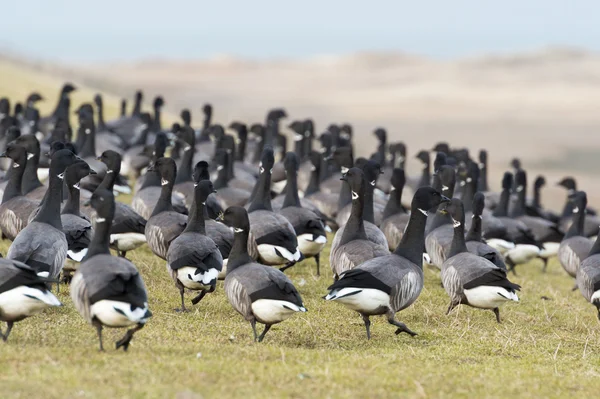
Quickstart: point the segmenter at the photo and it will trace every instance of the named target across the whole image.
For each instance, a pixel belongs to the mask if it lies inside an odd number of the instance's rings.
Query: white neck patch
[[[244,232],[244,230],[240,228],[234,228],[234,233],[240,233]]]
[[[574,214],[579,213],[579,209],[576,205],[573,209],[573,212]]]
[[[96,218],[96,223],[103,223],[105,222],[105,218]]]
[[[198,185],[199,184],[195,182],[194,185],[194,187],[197,187]]]
[[[261,166],[259,168],[259,172],[260,174],[264,173],[265,169]]]
[[[348,172],[349,168],[342,166],[341,168],[341,172],[342,174],[346,174]]]
[[[311,165],[310,170],[312,171],[316,171],[316,167],[313,165]]]
[[[449,189],[449,187],[444,185],[442,185],[442,191],[448,191]]]
[[[64,177],[64,172],[58,175],[56,176],[62,180]]]
[[[33,153],[27,153],[27,160],[31,159],[34,155]]]
[[[472,215],[472,219],[478,217],[476,218],[482,219],[482,215]]]
[[[453,219],[453,227],[456,228],[460,226],[461,226],[461,222]]]
[[[481,169],[485,168],[485,164],[484,163],[480,163],[479,162],[478,167]]]
[[[85,134],[88,134],[88,136],[91,132],[91,130],[89,129],[85,129]]]
[[[169,181],[165,179],[161,179],[161,185],[163,186],[169,184]]]
[[[423,215],[428,216],[428,212],[427,211],[420,208],[418,208],[418,212],[419,210]]]
[[[18,163],[14,162],[13,163],[13,168],[19,168],[20,166]]]
[[[472,178],[468,177],[466,180],[467,183],[471,183],[472,182]]]
[[[376,184],[376,181],[374,180],[369,183],[373,186],[377,185]]]
[[[75,184],[72,186],[72,187],[78,190],[80,190],[80,184],[79,182]]]
[[[359,197],[358,193],[357,193],[353,191],[352,192],[352,199],[354,200],[359,198]]]
[[[461,186],[459,187],[463,187],[467,184],[466,183],[465,181],[460,181],[459,185]]]
[[[114,171],[109,169],[110,170],[106,170],[108,171],[105,173],[110,174],[114,173]]]
[[[218,167],[217,165],[217,171],[220,171],[225,168],[224,167],[223,165],[219,165]]]

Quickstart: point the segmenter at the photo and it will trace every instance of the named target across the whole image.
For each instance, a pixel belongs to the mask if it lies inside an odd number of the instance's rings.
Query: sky
[[[218,55],[228,55],[259,59],[272,58],[300,58],[326,54],[344,54],[362,51],[400,51],[443,59],[493,53],[521,52],[556,46],[568,46],[600,51],[600,0],[414,0],[410,1],[398,0],[305,0],[301,1],[269,0],[202,1],[198,0],[30,0],[24,1],[0,0],[0,9],[3,15],[0,25],[0,48],[39,59],[66,61],[102,61],[150,58],[208,58]]]

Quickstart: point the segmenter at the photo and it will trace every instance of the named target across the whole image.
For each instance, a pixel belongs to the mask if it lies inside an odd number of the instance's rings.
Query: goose
[[[13,241],[18,234],[27,226],[30,215],[38,208],[38,202],[21,195],[22,191],[22,180],[24,173],[27,156],[27,150],[23,147],[19,146],[14,143],[9,143],[5,152],[0,156],[10,158],[13,162],[10,171],[10,176],[4,191],[1,205],[0,206],[0,226],[3,237]]]
[[[122,348],[127,351],[135,333],[142,329],[152,314],[148,307],[148,301],[146,288],[139,272],[133,264],[124,258],[112,256],[109,248],[111,224],[115,209],[114,205],[115,201],[112,192],[99,187],[94,193],[90,201],[98,216],[94,224],[94,234],[86,256],[72,280],[70,290],[71,297],[76,309],[85,320],[95,327],[98,335],[100,351],[104,351],[102,336],[103,327],[116,328],[135,326],[126,332],[122,339],[116,342],[116,350]]]
[[[401,202],[402,194],[406,180],[404,169],[399,168],[395,168],[392,173],[390,194],[388,202],[382,214],[382,221],[380,227],[386,238],[388,243],[389,250],[394,251],[400,243],[409,220],[410,216]]]
[[[141,110],[143,98],[143,91],[136,91],[134,99],[134,105],[130,116],[122,115],[118,119],[106,122],[106,128],[126,140],[130,139],[131,133],[140,130],[140,125],[146,123],[141,120],[142,111]]]
[[[104,108],[102,96],[100,94],[96,94],[93,99],[97,112],[97,131],[95,135],[96,146],[99,152],[101,153],[107,150],[127,149],[128,145],[128,141],[110,131],[107,126],[104,119]]]
[[[447,258],[442,265],[441,273],[442,283],[450,299],[450,303],[447,313],[448,315],[457,305],[464,304],[477,308],[492,310],[496,317],[497,323],[501,323],[499,307],[507,301],[519,301],[516,291],[520,291],[520,286],[511,282],[507,278],[505,270],[499,268],[487,259],[479,256],[468,251],[465,240],[464,227],[465,215],[461,200],[453,200],[446,208],[453,221],[454,235],[452,245]]]
[[[115,202],[115,214],[112,220],[110,240],[111,247],[116,250],[120,257],[125,257],[127,253],[141,246],[146,243],[145,229],[146,225],[146,220],[129,206],[120,202]],[[120,154],[114,151],[108,150],[101,154],[98,158],[106,167],[106,174],[104,179],[98,188],[113,191],[116,177],[120,174],[121,166],[121,158]],[[89,216],[92,221],[96,218],[94,211]]]
[[[192,164],[194,156],[195,133],[191,127],[187,127],[183,126],[177,133],[176,145],[178,142],[184,152],[178,167],[178,171],[173,191],[177,195],[178,195],[184,200],[186,207],[190,207],[194,197],[194,183],[192,178],[193,168]],[[171,158],[176,159],[172,155]]]
[[[299,165],[296,154],[292,152],[288,152],[284,160],[287,178],[285,200],[279,213],[285,217],[290,222],[294,229],[298,242],[299,250],[305,258],[314,258],[317,265],[317,276],[320,276],[320,254],[327,242],[326,230],[323,221],[317,214],[310,210],[303,207],[298,195],[298,187],[297,176]],[[285,270],[285,267],[279,270]]]
[[[569,229],[560,244],[557,255],[562,266],[569,276],[575,278],[581,261],[585,259],[593,246],[593,242],[588,238],[584,236],[584,225],[586,216],[587,196],[585,192],[581,191],[577,191],[570,196],[570,201],[575,205],[572,209],[573,215],[573,221]]]
[[[424,245],[424,232],[428,210],[450,201],[430,186],[417,189],[411,205],[411,214],[406,231],[394,252],[390,254],[367,260],[356,268],[344,272],[339,279],[327,288],[330,292],[323,299],[330,301],[336,301],[357,312],[362,316],[366,329],[367,339],[371,339],[370,326],[370,316],[379,315],[385,315],[389,323],[397,327],[396,335],[403,332],[413,336],[417,335],[403,323],[396,320],[396,313],[407,308],[414,303],[422,291],[424,281],[421,249]]]
[[[237,137],[236,141],[237,143],[237,147],[234,160],[238,166],[243,168],[247,172],[253,174],[255,173],[255,166],[246,162],[247,151],[248,129],[247,125],[244,123],[235,121],[231,123],[228,128],[236,132]]]
[[[67,256],[68,244],[64,233],[60,214],[64,173],[66,168],[80,160],[69,149],[63,149],[54,153],[51,158],[48,194],[45,198],[37,215],[16,237],[8,250],[7,258],[17,260],[27,264],[43,277],[58,278]]]
[[[574,178],[570,177],[564,177],[557,185],[566,189],[567,191],[567,199],[561,215],[560,226],[563,231],[567,231],[572,221],[572,214],[573,204],[568,197],[577,191],[577,184]],[[596,236],[599,234],[600,218],[596,216],[594,211],[588,209],[588,214],[586,215],[584,227],[584,235],[588,237]]]
[[[336,166],[336,173],[328,177],[321,182],[321,190],[326,193],[335,193],[340,194],[340,201],[338,204],[338,209],[341,209],[350,202],[349,197],[349,190],[346,184],[341,184],[340,179],[341,175],[345,174],[354,164],[354,158],[352,152],[352,148],[348,147],[339,147],[334,150],[332,154],[324,159],[328,162],[333,160]]]
[[[2,132],[1,122],[0,124],[0,152],[6,151],[7,145],[11,142],[17,139],[22,134],[19,128],[15,126],[11,126]],[[12,163],[11,159],[5,158],[0,159],[0,169],[4,171],[8,171]],[[2,191],[8,179],[9,174],[8,172],[3,176],[3,181],[0,183]]]
[[[3,333],[0,329],[0,338],[6,343],[13,328],[14,323],[20,321],[37,313],[49,307],[61,306],[61,303],[56,296],[49,291],[48,284],[51,281],[45,277],[40,277],[33,268],[24,263],[14,260],[0,258],[0,321],[7,322],[7,328]]]
[[[527,215],[532,216],[540,217],[554,223],[560,223],[560,216],[551,211],[544,208],[541,203],[541,189],[546,185],[546,181],[544,177],[540,175],[536,177],[534,182],[533,193],[533,198],[530,204],[527,205],[526,209]]]
[[[40,130],[44,133],[50,132],[53,128],[58,118],[59,119],[68,120],[69,116],[70,99],[69,97],[72,92],[76,91],[76,87],[70,83],[65,83],[62,87],[60,92],[58,101],[55,109],[51,115],[47,117],[41,118],[39,122],[39,126]]]
[[[218,192],[215,198],[217,199],[219,206],[225,209],[231,206],[245,206],[250,197],[251,192],[241,188],[229,187],[229,176],[228,167],[230,155],[225,149],[218,149],[215,154],[214,161],[217,166],[217,176],[215,182],[214,181],[215,188]]]
[[[289,278],[282,271],[254,262],[247,251],[251,225],[247,211],[241,207],[231,207],[224,211],[223,222],[234,230],[234,242],[229,261],[227,274],[225,278],[224,288],[227,298],[234,309],[247,321],[251,324],[255,341],[262,342],[266,334],[274,324],[280,323],[298,312],[306,312],[301,296]],[[266,325],[263,332],[258,336],[256,329],[256,322]]]
[[[157,160],[154,164],[149,167],[149,172],[157,171],[160,176],[162,186],[160,196],[151,215],[146,224],[145,231],[146,240],[148,245],[154,254],[165,260],[166,260],[169,247],[172,241],[180,235],[184,230],[187,224],[187,217],[184,215],[175,211],[171,202],[172,191],[177,171],[176,163],[173,159],[164,157]]]
[[[66,168],[64,176],[64,180],[68,189],[68,198],[61,212],[61,221],[64,233],[66,237],[68,245],[67,258],[76,262],[81,262],[87,252],[92,236],[92,225],[89,220],[81,215],[80,210],[80,204],[79,181],[84,177],[95,172],[85,161],[79,161]],[[76,266],[72,264],[67,264],[63,270],[64,274],[74,271]]]
[[[380,164],[375,161],[366,161],[359,167],[358,159],[356,166],[361,168],[367,183],[365,195],[365,204],[364,219],[375,226],[379,226],[381,222],[382,213],[385,206],[379,204],[374,202],[374,193],[377,183],[378,178],[383,173]],[[340,226],[346,223],[351,211],[352,204],[348,204],[343,208],[338,211],[336,218],[336,223]]]
[[[138,178],[140,175],[142,170],[149,165],[151,158],[144,150],[147,145],[151,122],[151,117],[149,113],[142,113],[139,118],[141,123],[137,128],[140,132],[136,139],[131,144],[127,150],[123,154],[123,161],[122,170],[123,174]]]
[[[201,154],[208,156],[214,154],[215,146],[214,142],[211,139],[211,133],[209,128],[212,124],[213,106],[209,103],[203,105],[202,110],[204,116],[202,128],[196,132],[196,153]]]
[[[420,160],[423,164],[422,172],[420,177],[417,181],[414,187],[415,190],[421,187],[425,187],[431,185],[431,173],[430,156],[429,152],[425,151],[426,150],[421,150],[415,157]]]
[[[40,156],[40,144],[37,138],[33,135],[22,135],[15,140],[15,144],[22,146],[27,150],[27,161],[24,169],[24,173],[22,179],[22,193],[28,198],[34,201],[40,201],[44,198],[47,188],[40,181],[37,174]]]
[[[591,249],[585,258],[581,263],[577,271],[576,280],[576,284],[580,291],[587,301],[596,307],[598,319],[600,320],[600,241],[597,237]]]
[[[364,179],[364,173],[358,168],[352,168],[345,173],[342,179],[347,182],[351,189],[353,207],[349,218],[343,229],[337,230],[330,252],[330,266],[333,272],[336,281],[343,272],[353,269],[369,259],[390,254],[389,253],[387,242],[383,243],[377,243],[369,239],[368,235],[365,229],[365,222],[363,218],[364,206],[364,199],[367,183]]]
[[[120,109],[120,117],[125,117],[127,113],[127,99],[123,98],[122,100],[121,98]]]
[[[223,266],[223,259],[218,247],[206,234],[204,215],[204,209],[206,200],[210,194],[216,192],[210,180],[203,180],[195,185],[195,212],[190,212],[187,225],[183,232],[171,242],[167,254],[167,270],[178,288],[181,296],[181,311],[185,313],[184,289],[202,292],[191,301],[195,305],[201,301],[207,293],[214,292],[218,275]]]
[[[232,135],[223,134],[221,125],[216,125],[210,129],[220,129],[221,133],[218,134],[219,138],[217,142],[217,148],[226,150],[229,154],[228,161],[226,168],[228,172],[229,184],[232,187],[239,188],[250,192],[254,187],[256,182],[256,178],[254,174],[247,171],[247,166],[239,166],[239,162],[235,162],[236,153],[235,144],[235,140]]]
[[[500,252],[494,248],[488,245],[482,237],[482,214],[485,209],[485,197],[483,193],[477,192],[473,199],[473,210],[471,226],[465,238],[467,248],[469,252],[476,254],[489,260],[501,269],[506,270],[506,265]]]
[[[162,192],[162,181],[159,172],[154,168],[150,168],[144,176],[146,176],[142,185],[139,190],[135,193],[131,203],[132,209],[145,219],[149,219],[152,214]],[[164,156],[168,141],[167,137],[163,132],[156,135],[154,163]],[[170,199],[174,210],[185,215],[188,212],[184,202],[179,196],[175,195]]]
[[[324,172],[322,168],[323,166],[323,155],[316,151],[312,151],[309,155],[311,166],[311,170],[310,179],[308,185],[304,191],[304,195],[303,200],[309,201],[318,209],[321,214],[325,216],[330,220],[337,214],[339,195],[332,193],[328,193],[321,191],[321,176]]]
[[[292,264],[300,260],[301,254],[298,248],[298,242],[295,231],[291,223],[282,215],[273,212],[271,204],[271,173],[274,162],[274,156],[273,149],[269,146],[265,146],[259,168],[259,178],[255,191],[256,193],[248,208],[251,230],[251,240],[255,241],[261,262],[268,265],[281,265],[285,263]]]

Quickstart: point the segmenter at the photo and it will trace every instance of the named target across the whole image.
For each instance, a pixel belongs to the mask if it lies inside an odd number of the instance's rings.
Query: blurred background
[[[437,1],[306,1],[295,3],[270,0],[215,2],[145,0],[88,2],[69,0],[30,0],[26,2],[0,1],[4,17],[0,29],[0,95],[23,100],[33,89],[57,90],[66,79],[82,87],[76,98],[88,102],[96,91],[113,97],[116,112],[118,98],[132,98],[135,90],[142,87],[149,105],[154,94],[162,94],[172,123],[184,106],[191,109],[201,123],[200,107],[208,101],[214,105],[216,123],[226,124],[237,118],[249,123],[263,121],[268,108],[284,107],[292,119],[313,117],[320,132],[331,123],[352,123],[360,156],[372,153],[376,145],[373,129],[385,126],[390,141],[406,141],[411,159],[420,149],[431,149],[437,141],[489,151],[491,187],[499,188],[500,178],[514,156],[533,174],[543,172],[549,183],[543,201],[559,209],[566,194],[552,184],[567,174],[577,176],[581,188],[587,190],[592,202],[600,201],[597,174],[599,168],[600,84],[600,2],[544,0],[485,2],[473,0]],[[52,110],[56,100],[50,96],[41,110]],[[416,163],[408,163],[407,174],[419,174]]]

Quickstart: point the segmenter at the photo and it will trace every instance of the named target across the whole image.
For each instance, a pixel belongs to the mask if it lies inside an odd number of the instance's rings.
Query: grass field
[[[572,283],[555,258],[551,261],[547,273],[543,274],[539,261],[520,267],[513,281],[522,285],[521,303],[506,305],[502,310],[503,324],[497,324],[492,312],[462,307],[449,316],[444,315],[448,300],[435,270],[426,269],[424,292],[414,305],[397,316],[419,335],[415,338],[394,335],[395,329],[380,318],[373,318],[372,340],[367,342],[361,317],[338,304],[325,302],[321,299],[332,279],[325,252],[321,278],[317,278],[312,259],[289,270],[289,274],[301,293],[309,312],[275,326],[260,345],[252,341],[251,327],[228,305],[220,283],[217,290],[187,314],[176,313],[179,295],[165,269],[164,262],[144,248],[127,255],[141,271],[148,287],[153,318],[135,337],[128,353],[114,351],[114,343],[124,332],[105,330],[106,353],[98,353],[96,331],[84,322],[73,307],[66,287],[62,286],[59,297],[65,305],[17,323],[8,343],[0,343],[0,397],[94,398],[163,397],[191,398],[232,397],[276,397],[313,398],[330,397],[489,398],[590,397],[597,395],[600,384],[600,325],[593,307],[585,302],[578,292],[571,292]],[[53,107],[61,81],[0,62],[0,73],[11,78],[0,81],[0,94],[22,99],[34,88],[50,99],[43,106],[44,113]],[[73,102],[88,101],[95,91],[83,88]],[[113,117],[117,107],[116,98],[106,98],[107,108]],[[2,241],[0,251],[5,255],[9,242]]]

